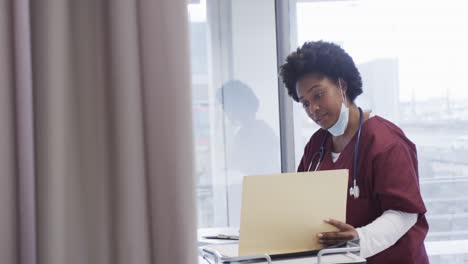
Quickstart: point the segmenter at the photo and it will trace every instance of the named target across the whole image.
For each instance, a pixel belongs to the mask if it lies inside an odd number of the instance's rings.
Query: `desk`
[[[209,236],[221,234],[230,235],[238,235],[238,228],[204,228],[198,230],[198,248],[209,247],[226,247],[230,251],[237,252],[237,241],[229,240],[205,239],[204,236]],[[366,263],[366,260],[354,254],[346,253],[339,253],[341,254],[326,255],[321,258],[321,263],[325,263],[329,264],[336,263]],[[304,257],[275,260],[272,261],[273,264],[305,264],[303,263],[312,264],[317,263],[318,261],[316,256],[311,256],[309,257]],[[212,264],[213,261],[209,262],[200,256],[199,257],[199,264]],[[258,261],[254,263],[268,263],[265,261]]]

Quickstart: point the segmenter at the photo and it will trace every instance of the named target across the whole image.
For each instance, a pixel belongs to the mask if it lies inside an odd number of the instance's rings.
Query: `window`
[[[290,0],[291,26],[291,47],[295,48],[306,41],[321,39],[338,43],[353,57],[363,77],[364,94],[358,97],[357,104],[398,124],[418,148],[420,183],[422,194],[428,211],[426,215],[430,228],[426,243],[431,263],[466,263],[468,257],[468,88],[466,78],[468,71],[466,64],[468,60],[468,19],[466,15],[468,7],[463,1],[391,1],[377,0],[367,1],[353,0],[331,1],[298,1]],[[306,116],[299,104],[294,105],[296,163],[300,160],[305,145],[312,134],[318,127]]]
[[[199,227],[239,226],[242,176],[281,172],[280,155],[278,98],[277,80],[275,14],[274,1],[270,0],[251,1],[247,0],[228,1],[224,0],[200,0],[188,5],[190,24],[194,125],[194,133],[196,145],[196,158],[198,217]]]
[[[325,0],[289,0],[291,46],[292,50],[305,41],[322,39],[339,43],[352,55],[363,77],[364,93],[356,99],[359,105],[396,123],[418,147],[420,182],[421,190],[428,211],[426,215],[431,228],[425,243],[432,263],[465,263],[468,259],[468,155],[468,89],[465,78],[468,74],[468,34],[467,4],[456,0],[443,1]],[[188,8],[190,21],[194,126],[196,154],[198,213],[199,227],[239,226],[241,180],[243,175],[248,175],[281,172],[280,155],[275,23],[275,0],[201,0],[189,2]],[[301,105],[293,104],[295,159],[297,164],[302,156],[304,147],[311,135],[318,127],[304,114]]]

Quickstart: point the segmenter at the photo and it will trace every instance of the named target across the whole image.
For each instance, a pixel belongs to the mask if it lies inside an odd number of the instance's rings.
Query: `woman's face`
[[[311,119],[323,129],[328,129],[336,123],[340,113],[341,105],[343,101],[343,94],[345,94],[345,90],[342,91],[337,83],[323,75],[317,74],[308,74],[296,82],[296,91],[299,97],[299,101],[303,106],[306,112]]]

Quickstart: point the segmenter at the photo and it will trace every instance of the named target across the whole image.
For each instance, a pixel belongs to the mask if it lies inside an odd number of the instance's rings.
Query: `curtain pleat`
[[[196,240],[195,235],[195,224],[193,220],[195,204],[195,195],[193,171],[193,140],[191,135],[192,127],[190,76],[187,14],[185,1],[163,0],[159,1],[139,0],[140,51],[143,95],[143,109],[145,142],[146,150],[146,167],[149,177],[148,181],[151,218],[151,234],[154,241],[152,245],[153,263],[191,263],[195,257]]]
[[[13,3],[13,18],[14,43],[15,87],[14,91],[15,95],[16,129],[17,141],[16,139],[17,157],[17,175],[19,210],[18,214],[19,220],[19,252],[19,262],[25,264],[36,264],[36,234],[35,217],[36,213],[35,202],[35,182],[34,145],[33,99],[32,87],[31,56],[31,39],[29,5],[29,1],[25,0],[15,0]]]
[[[151,263],[150,244],[151,239],[150,226],[148,192],[147,186],[148,178],[159,176],[148,174],[145,169],[145,158],[144,131],[142,100],[142,88],[140,62],[138,19],[137,1],[118,0],[116,1],[109,1],[107,6],[108,44],[109,93],[112,97],[109,111],[112,131],[111,135],[113,187],[112,192],[115,210],[113,214],[114,224],[113,234],[115,239],[114,250],[116,257],[114,263],[138,263],[147,264]]]
[[[19,259],[19,247],[20,240],[18,218],[18,210],[19,204],[18,197],[17,158],[16,139],[15,100],[14,88],[15,84],[14,56],[13,49],[14,42],[13,34],[13,17],[12,15],[13,7],[10,1],[0,0],[0,259],[6,263],[18,263]]]
[[[83,211],[84,207],[81,193],[83,176],[78,172],[81,165],[79,150],[79,127],[77,111],[79,106],[78,95],[78,86],[74,75],[76,63],[73,59],[73,30],[72,23],[75,13],[71,11],[70,1],[53,0],[31,1],[32,29],[32,54],[33,68],[36,159],[37,207],[38,251],[38,260],[39,264],[52,263],[86,263],[84,217]]]

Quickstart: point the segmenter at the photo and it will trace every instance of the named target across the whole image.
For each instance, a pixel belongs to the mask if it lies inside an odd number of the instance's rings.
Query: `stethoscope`
[[[354,150],[353,171],[353,185],[349,191],[350,196],[352,196],[356,199],[358,198],[360,193],[359,188],[357,184],[357,170],[359,151],[359,147],[361,131],[363,123],[363,112],[361,108],[358,108],[360,114],[359,121],[359,125],[357,137],[355,144]],[[313,163],[318,154],[318,161],[315,167],[314,171],[318,171],[323,160],[325,156],[325,147],[326,143],[329,133],[325,133],[325,135],[323,136],[319,150],[314,154],[311,160],[307,171],[311,171],[310,170]]]

